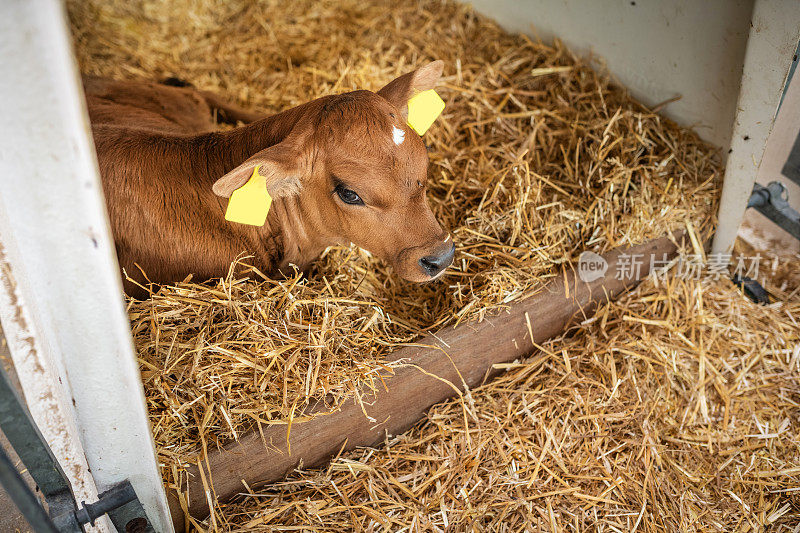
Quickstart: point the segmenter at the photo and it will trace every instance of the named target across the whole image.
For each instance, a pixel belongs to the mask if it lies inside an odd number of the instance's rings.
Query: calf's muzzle
[[[433,279],[447,268],[453,261],[455,250],[454,244],[449,240],[431,254],[424,256],[417,261],[421,268]]]

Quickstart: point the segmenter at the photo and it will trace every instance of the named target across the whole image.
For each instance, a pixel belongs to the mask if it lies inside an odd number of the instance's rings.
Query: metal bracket
[[[773,181],[765,187],[755,182],[747,207],[755,209],[791,235],[800,241],[800,214],[789,205],[788,200],[788,194],[784,185],[777,181]]]
[[[731,279],[734,284],[742,290],[745,295],[753,302],[758,304],[767,305],[770,303],[770,298],[768,293],[764,287],[757,281],[745,276],[734,275]]]
[[[0,448],[0,482],[35,531],[69,533],[84,533],[83,524],[93,524],[96,518],[108,514],[119,533],[150,533],[154,531],[130,482],[126,480],[99,495],[99,500],[91,504],[83,503],[83,508],[77,505],[68,480],[30,415],[23,400],[0,364],[0,428],[32,478],[47,504],[49,515],[44,509],[38,497],[33,493],[17,471],[5,452]]]
[[[785,163],[781,170],[781,174],[800,186],[800,133],[795,140],[793,146]],[[800,51],[800,45],[798,49]]]
[[[82,503],[83,507],[73,512],[69,512],[67,516],[54,517],[54,523],[68,523],[74,521],[82,525],[87,524],[94,525],[95,520],[103,515],[108,514],[117,529],[121,533],[149,533],[153,532],[133,487],[127,480],[100,494],[98,501],[92,504]]]

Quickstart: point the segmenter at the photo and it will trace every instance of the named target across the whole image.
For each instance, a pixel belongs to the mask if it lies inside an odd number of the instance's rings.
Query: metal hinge
[[[773,181],[765,187],[755,182],[747,207],[755,209],[781,228],[790,234],[796,239],[800,240],[800,213],[792,208],[788,201],[788,193],[784,185],[777,181]]]
[[[104,515],[108,514],[117,529],[120,533],[150,533],[154,531],[145,517],[144,511],[130,482],[127,480],[100,494],[97,502],[90,504],[83,502],[81,508],[54,517],[53,521],[60,530],[74,530],[77,525],[81,530],[83,525],[88,524],[94,526],[96,519]]]

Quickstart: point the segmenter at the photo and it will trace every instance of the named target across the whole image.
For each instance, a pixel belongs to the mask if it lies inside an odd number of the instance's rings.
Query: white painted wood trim
[[[800,35],[800,6],[796,0],[756,0],[744,62],[741,86],[724,179],[718,218],[718,225],[712,248],[715,253],[724,253],[731,251],[745,213],[746,208],[770,132]]]
[[[85,105],[63,5],[56,0],[4,0],[0,5],[0,96],[4,106],[3,126],[0,132],[0,240],[3,244],[3,288],[0,292],[0,315],[31,411],[52,445],[64,469],[76,485],[76,491],[90,501],[94,493],[129,478],[158,532],[173,532],[148,422],[145,401],[122,293],[121,281],[108,222]]]
[[[4,240],[0,245],[0,321],[16,372],[20,377],[24,398],[43,436],[47,441],[68,477],[77,501],[95,502],[98,498],[98,492],[84,453],[75,419],[65,388],[59,385],[60,375],[57,362],[53,359],[51,349],[39,332],[39,328],[26,303],[26,297],[22,294],[26,287],[17,284],[9,257],[19,258],[10,240]],[[109,519],[104,517],[86,530],[98,533],[105,533],[115,530]],[[0,223],[0,228],[8,228],[8,222],[3,219]],[[5,214],[0,212],[0,219]]]

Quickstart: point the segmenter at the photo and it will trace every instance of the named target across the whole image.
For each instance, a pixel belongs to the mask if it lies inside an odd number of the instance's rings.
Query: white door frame
[[[756,0],[754,7],[742,74],[742,79],[730,147],[728,154],[718,215],[718,223],[712,247],[714,253],[730,253],[741,225],[780,101],[797,46],[800,33],[800,4],[795,0]]]
[[[74,58],[64,5],[56,0],[5,0],[0,3],[0,96],[4,109],[0,138],[0,269],[0,318],[30,411],[73,484],[78,497],[93,503],[97,494],[128,478],[157,531],[171,533],[173,528],[157,462],[112,239],[78,69]],[[109,521],[101,521],[98,530],[114,530]]]

